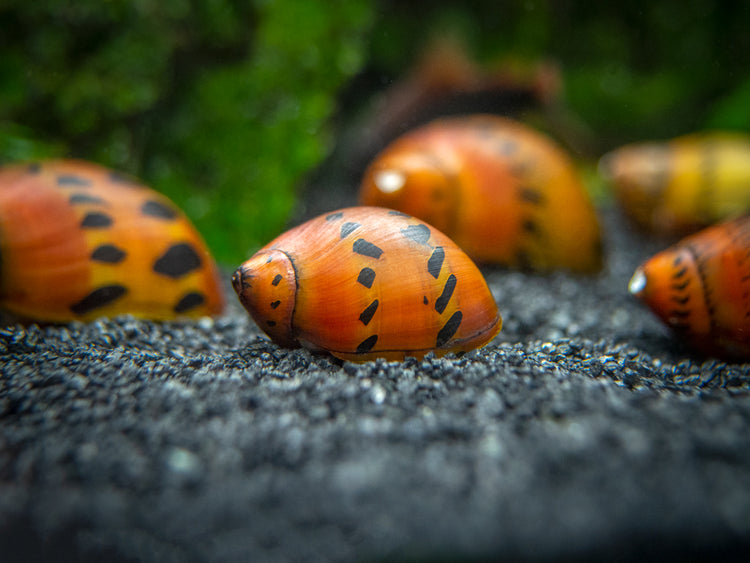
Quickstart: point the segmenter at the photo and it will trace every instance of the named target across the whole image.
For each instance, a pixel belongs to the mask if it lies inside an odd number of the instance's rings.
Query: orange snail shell
[[[366,170],[360,189],[361,204],[389,207],[421,218],[447,234],[475,260],[545,271],[562,268],[578,272],[594,272],[602,266],[601,238],[596,214],[584,186],[568,156],[547,137],[522,124],[497,116],[476,116],[439,119],[405,134],[385,148]]]
[[[402,360],[407,356],[422,357],[433,350],[437,355],[467,351],[487,344],[500,330],[502,321],[492,294],[477,267],[448,237],[423,222],[396,211],[370,207],[354,207],[322,215],[286,232],[271,242],[238,268],[231,280],[240,300],[257,324],[279,345],[292,348],[300,346],[327,351],[341,359],[359,361],[374,359]]]
[[[653,256],[638,268],[630,281],[629,290],[652,309],[654,313],[680,337],[704,354],[738,360],[750,360],[750,215],[705,229],[684,239],[674,246]]]
[[[180,210],[164,196],[125,176],[98,165],[81,161],[57,160],[37,163],[8,165],[0,169],[0,307],[23,319],[62,322],[128,313],[138,317],[161,320],[184,316],[217,315],[223,310],[224,302],[217,267],[199,234]]]

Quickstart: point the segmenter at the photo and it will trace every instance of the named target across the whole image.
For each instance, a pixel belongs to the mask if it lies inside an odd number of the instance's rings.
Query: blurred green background
[[[457,37],[476,61],[554,61],[563,80],[559,100],[575,129],[586,136],[589,160],[619,144],[640,139],[665,138],[705,128],[750,129],[750,9],[746,1],[670,0],[657,2],[599,3],[576,0],[475,1],[273,0],[0,0],[0,160],[7,161],[60,156],[89,159],[136,175],[174,200],[196,223],[220,262],[232,267],[285,228],[301,186],[331,150],[347,120],[408,69],[428,43],[441,34]]]

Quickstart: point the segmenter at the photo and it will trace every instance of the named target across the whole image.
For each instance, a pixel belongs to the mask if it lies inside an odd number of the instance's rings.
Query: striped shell
[[[565,153],[545,136],[519,123],[497,116],[476,116],[440,119],[403,135],[381,152],[366,170],[360,189],[361,204],[389,207],[418,217],[446,233],[470,256],[478,261],[544,271],[562,268],[580,272],[591,272],[601,268],[602,258],[599,225],[590,199],[572,163]]]
[[[0,307],[23,319],[56,322],[84,320],[127,313],[144,318],[162,320],[184,315],[193,316],[220,314],[224,304],[217,268],[200,236],[181,211],[165,197],[125,176],[100,166],[82,161],[60,160],[0,167]]]
[[[750,360],[750,215],[705,229],[684,239],[676,245],[655,255],[637,269],[630,282],[629,291],[638,297],[681,338],[704,354],[742,360]]]
[[[683,136],[666,142],[648,142],[626,145],[607,154],[600,160],[600,172],[612,183],[617,197],[623,209],[636,224],[648,231],[665,235],[684,235],[709,225],[750,211],[750,136],[734,133],[713,132]]]
[[[399,212],[373,207],[357,207],[345,209],[315,218],[279,236],[238,268],[231,280],[240,300],[261,329],[278,345],[292,348],[300,346],[326,351],[342,359],[360,362],[376,358],[402,360],[407,356],[422,357],[433,350],[438,356],[450,352],[463,352],[485,345],[498,333],[502,322],[495,302],[481,274],[473,262],[444,234],[422,222]]]

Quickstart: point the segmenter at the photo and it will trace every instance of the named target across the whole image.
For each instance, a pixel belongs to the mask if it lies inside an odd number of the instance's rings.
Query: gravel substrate
[[[151,561],[327,561],[495,559],[661,559],[667,556],[739,558],[750,538],[750,368],[692,357],[625,289],[631,272],[657,245],[628,232],[616,213],[604,213],[609,261],[605,272],[596,277],[544,276],[484,269],[505,320],[503,331],[489,346],[461,357],[352,364],[302,350],[287,351],[270,344],[230,296],[231,309],[221,319],[157,324],[126,318],[65,326],[8,326],[0,331],[0,552],[2,560]]]

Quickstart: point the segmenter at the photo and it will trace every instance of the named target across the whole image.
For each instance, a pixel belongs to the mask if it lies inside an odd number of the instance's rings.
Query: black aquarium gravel
[[[545,276],[484,269],[505,321],[502,333],[487,347],[462,357],[353,364],[299,350],[281,350],[261,335],[230,294],[230,311],[221,319],[157,324],[124,318],[63,326],[6,326],[0,333],[0,557],[4,561],[324,561],[512,559],[516,560],[710,558],[740,558],[750,536],[750,374],[749,366],[693,357],[625,289],[635,265],[659,247],[631,233],[615,213],[605,213],[609,262],[603,274],[589,279],[560,274]]]

